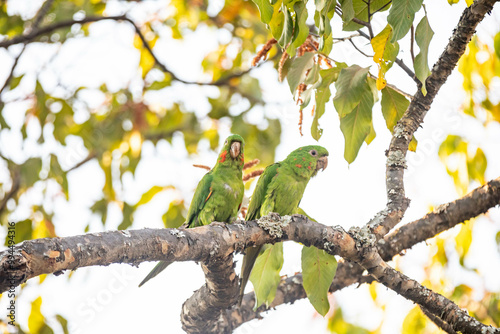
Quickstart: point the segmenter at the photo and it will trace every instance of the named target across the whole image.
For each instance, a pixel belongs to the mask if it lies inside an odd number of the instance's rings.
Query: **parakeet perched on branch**
[[[311,145],[299,148],[289,154],[285,160],[268,166],[260,177],[250,202],[245,220],[254,220],[273,212],[277,213],[282,216],[295,214],[306,187],[311,177],[315,176],[320,169],[324,170],[328,163],[328,152],[324,147]],[[256,294],[256,308],[265,301],[269,305],[274,298],[279,278],[279,268],[271,268],[267,273],[265,263],[258,268],[265,268],[258,272],[260,277],[254,281],[250,275],[254,266],[261,258],[257,259],[260,253],[266,253],[267,257],[280,257],[282,265],[282,243],[257,247],[250,247],[246,249],[242,266],[239,304],[241,305],[245,287],[250,277],[254,285],[254,290]],[[262,276],[277,275],[277,279]],[[273,253],[273,247],[280,248]]]
[[[236,218],[244,195],[244,187],[242,179],[242,173],[244,162],[244,139],[235,133],[227,138],[219,155],[216,165],[202,178],[197,187],[187,215],[186,225],[190,228],[207,225],[215,221],[229,223],[232,218]],[[139,285],[139,287],[157,275],[167,267],[171,262],[161,261],[154,268]]]

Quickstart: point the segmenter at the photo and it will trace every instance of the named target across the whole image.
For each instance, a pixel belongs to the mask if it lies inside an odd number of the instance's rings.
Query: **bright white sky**
[[[155,264],[146,262],[138,268],[122,265],[78,269],[68,281],[68,273],[58,277],[48,276],[41,289],[35,279],[30,280],[17,303],[18,321],[26,327],[31,301],[41,294],[43,299],[42,312],[47,315],[60,313],[70,321],[70,333],[131,333],[182,332],[179,317],[182,303],[204,284],[204,276],[196,263],[175,263],[159,276],[140,289],[136,286]],[[319,143],[330,151],[329,168],[311,181],[300,204],[303,209],[322,223],[347,227],[364,224],[385,206],[385,152],[391,139],[378,106],[374,108],[374,123],[377,136],[370,146],[363,145],[356,161],[349,167],[343,158],[344,143],[336,113],[330,103],[321,121],[325,131]],[[138,54],[132,49],[133,31],[126,23],[102,22],[91,25],[90,37],[69,41],[63,47],[32,44],[22,58],[16,74],[28,72],[18,91],[4,96],[7,101],[13,100],[32,89],[36,71],[44,64],[40,79],[49,92],[59,83],[67,86],[84,85],[97,88],[103,81],[113,90],[129,86],[137,92],[137,70]],[[465,95],[461,92],[461,76],[455,72],[438,95],[421,129],[416,134],[419,144],[418,153],[409,153],[406,186],[407,195],[412,201],[403,222],[408,222],[423,216],[431,206],[457,199],[454,185],[437,156],[438,147],[447,134],[460,134],[484,150],[488,159],[487,180],[500,176],[500,157],[498,153],[500,125],[491,123],[485,130],[479,122],[463,115],[459,109]],[[174,184],[180,192],[168,191],[161,193],[135,214],[133,228],[163,228],[161,217],[170,201],[183,197],[189,200],[204,171],[193,167],[192,163],[213,164],[217,153],[206,151],[207,145],[202,144],[199,155],[188,157],[181,137],[177,136],[171,145],[161,141],[156,147],[147,142],[143,147],[143,162],[139,165],[135,179],[126,177],[121,198],[134,203],[150,186]],[[92,216],[88,207],[99,197],[104,181],[96,162],[91,162],[69,174],[70,202],[57,198],[50,205],[58,211],[54,219],[59,237],[79,234],[90,220],[92,233],[104,230],[97,216]],[[311,117],[305,113],[303,138],[298,133],[298,109],[292,102],[287,83],[277,83],[277,76],[268,63],[251,72],[253,76],[260,78],[268,106],[252,112],[252,121],[259,122],[263,114],[280,118],[283,127],[282,142],[276,153],[277,160],[283,159],[291,150],[314,142],[309,133]],[[494,235],[500,228],[500,209],[493,209],[487,218],[481,218],[474,231],[475,239],[470,252],[470,263],[474,262],[483,279],[474,279],[453,261],[449,269],[453,284],[467,283],[474,287],[500,291],[499,271],[500,257],[493,242]],[[196,33],[189,36],[182,42],[170,40],[167,30],[155,47],[155,53],[176,73],[186,80],[203,80],[200,64],[205,54],[216,47],[220,37],[211,29],[200,27]],[[261,320],[248,323],[238,329],[237,333],[268,333],[277,331],[326,333],[326,322],[319,317],[306,299],[291,305],[281,306]],[[367,285],[358,288],[350,287],[334,294],[331,300],[342,305],[344,314],[348,321],[374,329],[383,318],[366,295]],[[435,33],[430,49],[430,65],[437,60],[465,5],[461,4],[450,7],[446,0],[426,1],[430,23]],[[204,99],[196,100],[192,96],[217,94],[214,88],[178,85],[164,93],[148,95],[148,102],[167,107],[174,100],[183,100],[188,108],[195,108],[200,115],[207,114],[209,106]],[[414,304],[380,287],[380,293],[388,304],[383,333],[399,333],[402,317]],[[409,276],[421,281],[430,246],[417,245],[398,264]],[[158,11],[165,16],[165,1],[125,5],[110,1],[106,15],[121,14],[126,6],[137,6],[129,15],[139,21],[149,13]],[[376,68],[370,59],[363,59],[348,45],[337,44],[331,55],[333,59],[370,66],[376,75]],[[22,161],[19,132],[14,131],[0,138],[2,153]],[[286,242],[283,275],[300,271],[300,246]],[[414,85],[404,72],[394,66],[386,79],[409,93],[414,93]],[[478,28],[479,35],[488,36],[497,31],[500,20],[500,12],[497,7]],[[19,127],[25,104],[17,102],[6,106],[7,119],[14,128]],[[68,167],[83,159],[87,152],[74,140],[63,163]],[[12,59],[3,48],[0,52],[0,62],[7,65],[0,68],[0,83],[7,76]],[[109,213],[107,230],[115,229],[120,222],[119,210],[115,206]],[[9,6],[30,11],[34,0],[9,1]],[[27,203],[9,218],[14,221],[25,218],[29,213]],[[98,106],[101,102],[99,94],[88,93],[90,107]],[[26,154],[36,153],[39,149],[33,142],[24,148]],[[59,328],[54,317],[47,320],[55,330]],[[8,299],[1,298],[0,309],[4,309]],[[408,50],[406,38],[401,44],[401,49]],[[228,126],[221,134],[222,139],[228,134]],[[18,49],[13,47],[9,51],[17,55]],[[336,24],[333,31],[340,31],[340,25]],[[402,56],[409,65],[407,52]],[[32,194],[31,199],[39,200],[39,196]],[[376,30],[384,27],[375,22]]]

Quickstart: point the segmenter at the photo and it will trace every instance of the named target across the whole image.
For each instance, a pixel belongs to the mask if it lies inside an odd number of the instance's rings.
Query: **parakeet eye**
[[[314,150],[309,151],[310,155],[313,156],[317,156],[317,151],[313,149]]]
[[[227,145],[227,138],[224,143],[224,145]]]

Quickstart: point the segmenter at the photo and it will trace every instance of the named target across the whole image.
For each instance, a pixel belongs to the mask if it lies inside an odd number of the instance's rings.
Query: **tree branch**
[[[33,22],[32,26],[30,28],[30,32],[38,28],[41,22],[51,7],[54,0],[47,0],[41,7],[35,16]],[[18,64],[19,60],[24,52],[29,41],[26,41],[18,55],[15,58],[9,74],[3,85],[0,89],[0,95],[4,91],[11,81],[14,75],[14,72]]]
[[[420,219],[402,226],[385,237],[380,250],[382,256],[386,260],[406,249],[413,247],[417,243],[424,241],[432,237],[465,221],[487,212],[491,208],[500,205],[500,177],[499,177],[474,190],[460,199],[438,206],[433,212],[429,213]]]
[[[419,243],[435,236],[443,231],[451,228],[464,221],[468,220],[486,212],[500,203],[500,177],[472,191],[462,198],[439,206],[433,211],[417,221],[407,224],[378,241],[378,250],[383,260],[388,261],[395,256]],[[302,286],[302,275],[298,274],[281,281],[274,301],[269,308],[262,306],[254,312],[254,292],[245,295],[241,309],[236,308],[226,311],[233,315],[229,322],[233,329],[248,321],[259,318],[261,313],[285,303],[292,303],[307,296]],[[353,284],[370,283],[372,277],[362,276],[364,269],[356,263],[349,261],[344,261],[340,259],[337,271],[329,291],[335,292]]]
[[[378,238],[382,237],[401,220],[409,204],[409,200],[405,196],[403,177],[406,166],[406,154],[414,133],[421,124],[437,93],[448,77],[465,51],[467,45],[475,32],[476,26],[493,7],[497,0],[476,0],[471,6],[465,9],[444,51],[434,66],[430,75],[426,81],[427,94],[425,96],[419,88],[404,115],[395,127],[391,143],[387,152],[386,187],[388,201],[385,209],[380,212],[367,224]]]
[[[108,265],[112,263],[127,263],[135,265],[144,261],[204,261],[207,284],[185,303],[183,309],[183,324],[188,332],[194,332],[189,325],[212,319],[225,307],[229,307],[236,299],[237,284],[234,272],[227,258],[235,251],[241,251],[250,246],[287,240],[292,240],[308,246],[314,246],[362,265],[374,278],[403,296],[422,305],[434,314],[452,325],[455,329],[472,333],[488,328],[466,314],[453,303],[442,296],[431,291],[388,266],[376,251],[376,238],[366,227],[360,228],[354,227],[347,233],[340,226],[330,227],[312,221],[301,215],[280,217],[274,213],[258,220],[240,224],[230,224],[214,223],[208,226],[190,229],[152,229],[106,232],[65,238],[41,239],[26,241],[0,253],[0,266],[7,275],[0,277],[0,292],[24,283],[27,279],[46,273],[58,274],[64,270],[93,265]],[[205,301],[205,307],[200,308],[198,315],[192,313],[201,300]],[[206,325],[203,331],[212,329],[220,332],[220,328],[212,323]],[[228,277],[232,281],[230,290],[225,283]],[[211,267],[210,263],[217,263],[217,258],[226,259]],[[445,306],[444,319],[441,315],[441,306]],[[234,290],[234,298],[228,298],[228,293]],[[230,273],[221,277],[221,272]]]
[[[171,71],[160,61],[152,50],[144,35],[134,21],[129,18],[125,15],[119,15],[117,16],[91,16],[81,19],[67,20],[58,22],[38,29],[34,29],[26,34],[19,35],[7,40],[0,42],[0,48],[6,48],[15,44],[32,42],[35,39],[40,36],[45,35],[62,28],[69,27],[75,24],[83,24],[96,22],[106,20],[121,21],[125,21],[129,23],[133,26],[135,31],[141,40],[143,45],[153,58],[157,66],[164,72],[171,76],[173,80],[181,82],[185,84],[201,85],[222,86],[227,85],[230,81],[232,79],[243,76],[251,71],[255,66],[243,71],[231,74],[212,82],[202,82],[188,81],[180,78]]]

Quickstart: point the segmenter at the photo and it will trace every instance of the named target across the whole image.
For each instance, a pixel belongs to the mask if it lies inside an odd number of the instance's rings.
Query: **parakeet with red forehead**
[[[215,166],[202,178],[197,187],[187,215],[186,223],[188,228],[190,228],[207,225],[215,221],[230,223],[232,219],[236,217],[240,208],[244,193],[244,185],[242,179],[242,173],[244,162],[244,139],[240,136],[236,134],[230,136],[226,139]],[[157,275],[167,267],[171,262],[161,261],[154,268],[139,285],[139,287]]]
[[[254,220],[273,212],[282,216],[295,214],[309,180],[317,174],[318,170],[324,170],[328,163],[328,152],[324,147],[311,145],[299,148],[289,154],[285,160],[268,166],[260,177],[250,201],[247,214],[245,220]],[[278,282],[268,283],[273,280],[264,280],[268,285],[263,287],[257,286],[259,279],[254,282],[250,275],[256,261],[263,248],[283,246],[278,244],[247,248],[243,260],[241,275],[240,293],[239,304],[241,304],[246,284],[250,278],[254,284],[254,289],[256,293],[256,307],[265,302],[269,305],[274,297]]]

